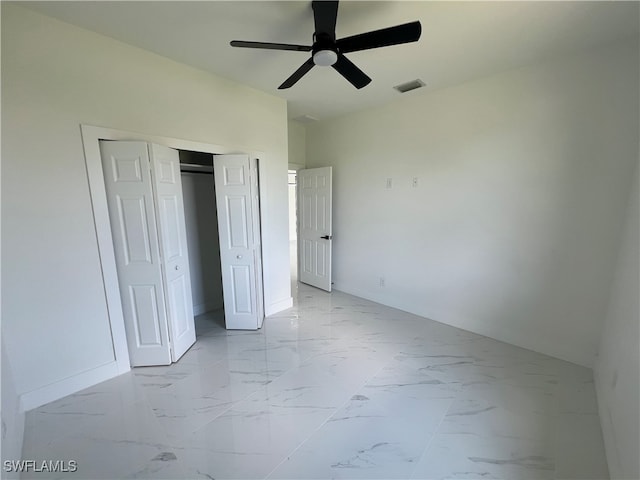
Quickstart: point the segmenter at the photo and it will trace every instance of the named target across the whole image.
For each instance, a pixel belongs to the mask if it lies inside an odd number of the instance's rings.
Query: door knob
[[[330,240],[332,239],[332,235],[324,235],[326,236],[322,236],[319,238],[323,239]]]
[[[175,269],[177,272],[180,268],[179,265],[175,265]]]
[[[238,259],[242,259],[242,255],[237,255],[236,258]]]

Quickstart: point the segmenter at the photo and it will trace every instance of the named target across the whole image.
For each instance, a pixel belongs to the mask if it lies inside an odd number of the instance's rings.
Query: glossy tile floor
[[[141,368],[28,413],[23,458],[77,460],[78,472],[65,474],[70,478],[135,478],[294,479],[355,478],[388,479],[500,478],[504,479],[607,478],[607,473],[591,370],[418,317],[338,292],[330,294],[300,285],[294,308],[266,320],[263,330],[255,332],[227,331],[221,327],[220,313],[198,317],[198,341],[176,365]]]

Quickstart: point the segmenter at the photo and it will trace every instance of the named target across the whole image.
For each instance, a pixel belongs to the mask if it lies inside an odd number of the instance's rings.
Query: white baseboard
[[[203,303],[201,304],[195,305],[193,306],[193,310],[194,316],[196,316],[215,310],[219,310],[217,309],[223,308],[223,305],[217,305],[210,303]]]
[[[289,297],[285,299],[265,306],[265,316],[269,316],[277,313],[292,307],[293,305],[293,297]]]
[[[45,386],[29,392],[23,393],[20,397],[21,411],[28,411],[84,389],[106,380],[110,379],[123,373],[115,361],[107,364]]]
[[[206,304],[200,304],[198,305],[194,305],[193,308],[193,312],[194,316],[197,316],[202,314],[206,312]]]
[[[593,361],[580,352],[570,350],[565,346],[544,338],[516,336],[503,332],[498,333],[482,324],[473,324],[463,318],[448,318],[444,319],[440,316],[432,315],[416,304],[403,304],[392,297],[361,290],[350,285],[345,285],[335,282],[332,289],[339,291],[422,317],[447,325],[529,350],[592,369]]]

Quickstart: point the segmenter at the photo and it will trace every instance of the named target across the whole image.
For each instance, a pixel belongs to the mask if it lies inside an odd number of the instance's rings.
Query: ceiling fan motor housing
[[[335,64],[338,59],[337,49],[335,41],[329,34],[320,33],[318,34],[314,34],[314,41],[312,49],[312,55],[314,64],[318,66],[330,66]]]

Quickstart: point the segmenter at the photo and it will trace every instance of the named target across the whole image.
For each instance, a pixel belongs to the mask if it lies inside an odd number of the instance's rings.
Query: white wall
[[[295,170],[306,167],[306,130],[303,124],[293,120],[289,120],[288,125],[288,140],[289,168]],[[297,277],[297,254],[295,242],[297,238],[296,197],[296,186],[290,185],[288,189],[289,219],[289,238],[291,242],[290,251],[292,277]]]
[[[289,163],[304,167],[306,164],[306,131],[303,125],[296,121],[290,120],[288,123],[288,145]]]
[[[639,350],[640,328],[640,228],[639,221],[640,215],[638,187],[638,176],[640,172],[636,171],[634,188],[628,204],[626,221],[611,294],[611,299],[603,327],[598,358],[594,370],[599,409],[609,468],[612,479],[640,479],[640,461],[638,455],[640,451],[640,354]]]
[[[181,176],[183,193],[191,283],[194,314],[198,315],[205,312],[222,308],[223,302],[220,254],[214,180],[213,175],[206,175],[184,172]]]
[[[263,236],[266,308],[272,310],[291,301],[289,275],[287,189],[287,117],[285,101],[22,8],[2,2],[2,224],[3,331],[18,394],[32,393],[113,363],[114,357],[80,133],[80,123],[224,146],[241,151],[265,151],[261,174],[262,187],[265,194]]]
[[[15,387],[14,377],[10,362],[6,354],[5,343],[2,338],[1,347],[1,407],[0,411],[1,423],[1,438],[0,443],[2,466],[5,460],[20,460],[21,458],[25,420],[25,416],[20,407],[19,397]],[[1,478],[20,478],[17,473],[9,473],[2,471]]]
[[[638,41],[500,74],[439,91],[415,91],[386,106],[307,126],[307,167],[330,165],[334,166],[334,274],[335,288],[468,330],[585,365],[593,364],[606,305],[633,166],[637,158],[638,107]],[[392,189],[386,189],[386,178],[392,178]],[[415,176],[419,186],[411,187]],[[379,287],[383,275],[386,287]]]

